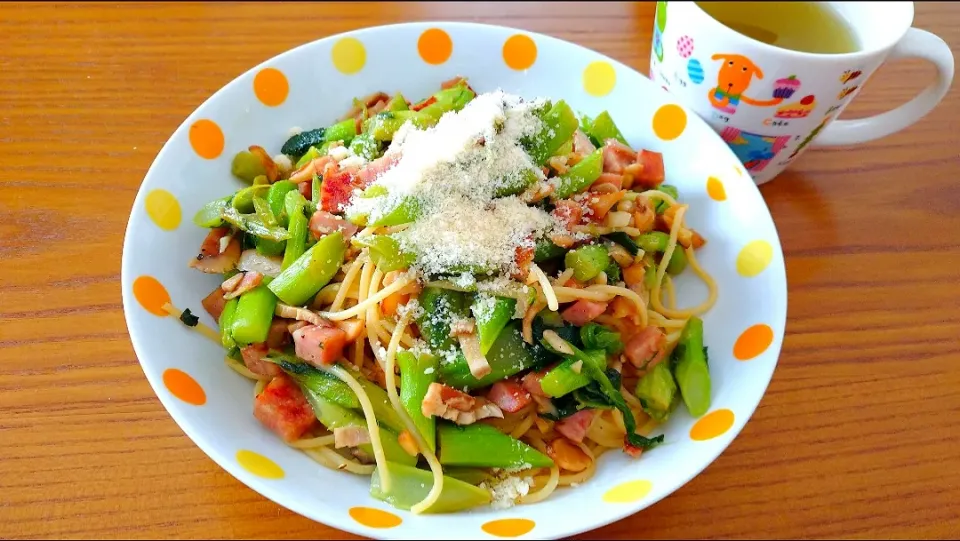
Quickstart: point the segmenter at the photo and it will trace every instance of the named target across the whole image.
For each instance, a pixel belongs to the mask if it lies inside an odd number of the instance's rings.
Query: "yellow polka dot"
[[[452,53],[453,45],[452,41],[448,33],[441,29],[437,28],[432,28],[423,32],[418,40],[418,51],[422,59],[429,64],[437,65],[442,64],[448,60]]]
[[[134,296],[140,305],[145,309],[151,313],[158,316],[165,317],[169,315],[163,308],[164,305],[171,302],[171,297],[163,285],[153,277],[144,275],[136,278],[132,286]]]
[[[366,53],[364,45],[357,38],[347,37],[341,39],[335,43],[332,49],[331,54],[334,65],[339,71],[345,74],[353,74],[358,72],[364,67],[366,60]]]
[[[735,417],[733,412],[728,409],[720,409],[712,412],[699,419],[691,429],[690,434],[691,439],[698,441],[705,441],[719,436],[725,433],[732,427]]]
[[[167,230],[173,230],[177,228],[181,219],[181,211],[180,206],[177,200],[170,192],[160,189],[155,189],[148,193],[145,199],[145,208],[148,215],[155,224],[162,229]]]
[[[206,404],[206,397],[205,392],[196,380],[188,374],[178,369],[167,369],[163,374],[162,378],[165,386],[172,395],[189,404],[200,406]]]
[[[654,115],[653,120],[653,131],[659,138],[667,141],[672,140],[680,136],[683,132],[687,123],[687,116],[683,109],[679,106],[674,104],[668,104],[659,108]]]
[[[256,74],[253,84],[255,93],[258,99],[265,105],[272,107],[278,106],[284,102],[288,95],[289,91],[289,84],[285,75],[280,71],[274,68],[264,68]]]
[[[601,97],[610,93],[616,84],[616,72],[613,66],[607,62],[603,61],[596,61],[589,64],[583,72],[583,84],[586,92],[594,96]]]
[[[715,177],[710,176],[707,181],[707,194],[713,199],[717,201],[725,201],[727,197],[723,183]]]
[[[749,243],[741,249],[736,262],[738,273],[745,277],[753,277],[759,274],[769,265],[772,260],[773,254],[773,248],[768,241],[761,240],[757,240]]]
[[[482,530],[491,535],[499,537],[517,537],[523,535],[532,531],[535,526],[535,522],[527,519],[502,519],[488,522],[482,525]]]
[[[602,500],[608,503],[632,503],[640,500],[646,496],[652,489],[652,482],[645,480],[637,480],[620,484],[605,493]]]
[[[189,130],[189,137],[190,143],[194,151],[201,157],[207,159],[214,159],[220,156],[224,148],[224,135],[220,127],[213,121],[206,119],[201,119],[192,124]]]
[[[536,43],[528,36],[521,34],[516,34],[505,40],[502,51],[502,55],[505,62],[511,69],[518,70],[525,70],[530,68],[535,63],[537,56],[537,50]]]
[[[349,514],[354,520],[362,525],[373,528],[384,529],[397,527],[402,523],[402,519],[398,516],[392,513],[374,508],[362,507],[354,507],[349,510]]]
[[[772,343],[774,336],[772,328],[764,323],[751,326],[740,335],[735,343],[733,351],[735,358],[742,361],[753,359],[763,353]]]
[[[247,471],[256,476],[268,479],[280,479],[284,478],[285,474],[284,470],[272,460],[258,453],[247,450],[241,450],[236,453],[236,461]]]

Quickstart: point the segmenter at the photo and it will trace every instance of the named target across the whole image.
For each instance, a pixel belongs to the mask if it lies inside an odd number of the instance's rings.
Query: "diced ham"
[[[578,443],[582,442],[593,421],[596,411],[589,409],[584,409],[556,423],[555,428],[558,432],[568,439]]]
[[[370,435],[366,428],[359,426],[349,426],[343,427],[333,428],[334,448],[355,447],[370,442]]]
[[[603,160],[603,172],[607,173],[622,174],[625,168],[636,161],[637,154],[634,150],[614,139],[607,139],[604,144],[602,152]]]
[[[266,344],[270,349],[281,349],[290,342],[291,338],[290,332],[288,328],[291,323],[290,319],[274,318],[269,329]]]
[[[573,151],[583,155],[587,155],[596,151],[596,147],[589,138],[582,130],[578,129],[574,134],[573,143]]]
[[[309,224],[309,229],[316,239],[337,231],[341,231],[345,240],[349,240],[358,230],[357,226],[326,211],[321,210],[317,210],[310,219]]]
[[[196,258],[190,261],[189,266],[206,273],[222,274],[235,268],[241,254],[241,244],[235,235],[231,237],[225,249],[220,251],[221,239],[231,234],[230,228],[226,227],[212,228],[201,245],[200,251]]]
[[[228,300],[239,296],[255,288],[261,284],[263,279],[263,275],[257,271],[241,272],[222,283],[221,288],[224,292],[224,298]]]
[[[665,179],[665,172],[663,158],[661,153],[645,150],[640,150],[636,155],[635,163],[640,165],[639,171],[634,175],[634,182],[638,184],[644,188],[651,189],[657,188]]]
[[[249,370],[255,374],[263,376],[278,376],[282,371],[278,366],[270,362],[262,359],[268,354],[268,346],[264,343],[257,343],[241,348],[241,354],[245,365]]]
[[[586,206],[590,209],[589,218],[595,222],[601,222],[612,207],[622,199],[626,192],[621,190],[621,191],[607,193],[589,192],[586,194],[585,201]]]
[[[580,299],[562,311],[561,315],[563,319],[577,326],[583,326],[592,321],[603,313],[607,309],[608,303]]]
[[[223,292],[218,286],[206,297],[200,302],[204,308],[213,318],[215,320],[219,321],[220,316],[227,301],[223,297]]]
[[[535,372],[530,372],[521,379],[521,384],[525,390],[535,397],[548,398],[542,389],[541,385],[541,381],[548,371],[549,369]]]
[[[618,191],[622,188],[623,180],[623,174],[607,173],[602,173],[594,183],[590,186],[589,190],[594,192],[609,193]]]
[[[521,410],[530,404],[532,400],[531,394],[519,383],[515,380],[509,379],[494,383],[489,390],[486,397],[495,404],[502,410],[509,413],[515,413]]]
[[[292,335],[294,340],[296,355],[315,366],[328,365],[334,364],[342,355],[343,348],[346,344],[346,333],[338,327],[333,327],[310,325],[294,331]]]
[[[624,349],[624,353],[631,364],[638,368],[641,368],[654,358],[657,353],[661,351],[667,338],[660,328],[651,325],[645,328],[630,338],[625,345]]]
[[[311,180],[297,184],[298,192],[307,200],[312,200],[312,178]]]
[[[502,418],[503,414],[499,407],[483,398],[476,398],[451,387],[435,382],[430,384],[421,404],[421,411],[424,416],[430,417],[434,416],[449,420],[461,425],[471,424],[481,419],[493,417]]]
[[[316,417],[314,412],[301,390],[293,380],[283,373],[274,377],[259,395],[254,399],[254,415],[259,421],[286,441],[291,442],[301,438],[316,422]]]

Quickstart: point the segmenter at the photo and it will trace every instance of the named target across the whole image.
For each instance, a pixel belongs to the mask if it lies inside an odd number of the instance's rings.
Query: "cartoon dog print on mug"
[[[729,114],[735,113],[740,102],[759,107],[766,107],[779,105],[786,99],[790,98],[800,85],[800,81],[794,76],[784,79],[777,80],[773,98],[768,100],[758,100],[745,95],[754,78],[763,79],[763,71],[751,60],[744,55],[719,53],[712,56],[712,60],[721,60],[725,63],[720,68],[717,78],[717,85],[708,91],[708,98],[712,106],[722,112]]]

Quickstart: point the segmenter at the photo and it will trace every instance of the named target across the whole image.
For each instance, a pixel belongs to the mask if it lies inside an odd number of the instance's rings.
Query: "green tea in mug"
[[[769,45],[801,52],[827,54],[849,53],[859,50],[859,45],[856,36],[845,20],[829,6],[820,2],[783,2],[775,1],[753,2],[722,2],[697,2],[698,6],[712,17],[732,30]]]

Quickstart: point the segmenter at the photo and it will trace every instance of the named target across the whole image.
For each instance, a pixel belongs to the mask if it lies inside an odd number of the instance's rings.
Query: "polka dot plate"
[[[272,58],[235,79],[198,107],[170,137],[147,174],[132,209],[123,249],[122,272],[123,304],[132,341],[147,378],[171,416],[197,445],[228,472],[266,497],[298,513],[340,529],[372,538],[560,538],[602,526],[655,504],[701,472],[731,443],[757,407],[775,368],[784,334],[787,294],[783,257],[775,226],[759,192],[728,147],[703,121],[642,75],[620,63],[582,47],[547,36],[501,27],[462,23],[417,23],[371,28],[318,40]],[[596,476],[577,488],[560,490],[543,503],[498,510],[487,508],[461,514],[414,516],[369,497],[369,479],[324,469],[265,430],[252,416],[252,384],[224,366],[222,349],[160,309],[166,301],[199,314],[206,324],[216,326],[199,303],[219,280],[186,267],[205,235],[190,219],[204,203],[235,191],[242,185],[229,174],[232,155],[256,143],[277,154],[291,127],[311,128],[328,125],[350,107],[352,98],[381,90],[417,100],[431,94],[442,81],[463,74],[480,93],[498,88],[527,97],[563,98],[576,109],[591,116],[608,109],[631,145],[664,153],[668,182],[678,186],[683,201],[690,204],[687,221],[709,240],[698,253],[702,264],[720,284],[717,304],[704,318],[713,384],[712,410],[700,419],[692,419],[682,406],[662,429],[666,443],[635,461],[618,452],[602,456]],[[693,275],[677,280],[679,304],[687,306],[701,303],[707,290]]]

